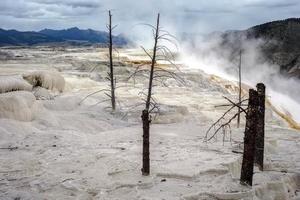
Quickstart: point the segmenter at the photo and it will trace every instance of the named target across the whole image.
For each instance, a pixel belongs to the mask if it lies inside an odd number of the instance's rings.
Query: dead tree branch
[[[91,96],[96,95],[94,94],[100,93],[106,91],[111,91],[107,89],[101,89],[103,90],[99,90],[88,95],[84,98],[78,103],[79,105],[84,101]]]
[[[231,121],[240,115],[242,113],[247,113],[247,109],[242,108],[240,105],[242,105],[243,102],[248,101],[248,99],[243,100],[240,102],[236,103],[226,97],[224,97],[226,100],[230,102],[231,106],[228,110],[224,112],[222,116],[215,122],[212,124],[206,132],[204,139],[205,143],[209,141],[216,136],[219,131],[223,129],[225,130],[227,127],[230,131],[231,130],[230,125]],[[236,113],[224,123],[220,123],[223,121],[221,120],[225,120],[225,116],[232,111],[236,107],[241,109]],[[214,131],[212,135],[212,136],[209,137],[209,134],[214,127]],[[219,126],[217,125],[220,124]]]

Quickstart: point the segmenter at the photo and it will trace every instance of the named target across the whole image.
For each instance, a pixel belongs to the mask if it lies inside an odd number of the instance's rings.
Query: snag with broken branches
[[[142,113],[143,129],[143,160],[142,175],[150,175],[149,140],[149,135],[151,119],[151,113],[159,113],[159,107],[157,102],[153,96],[154,95],[153,91],[154,87],[160,84],[166,86],[166,80],[171,79],[176,80],[178,84],[185,84],[184,79],[177,75],[175,71],[180,69],[175,62],[175,55],[163,42],[172,44],[177,48],[176,38],[168,32],[162,29],[160,25],[160,14],[158,14],[156,23],[156,27],[149,24],[144,24],[152,29],[153,33],[154,41],[154,46],[152,51],[148,51],[143,47],[141,47],[144,52],[149,58],[151,62],[150,66],[145,64],[138,65],[133,73],[128,79],[134,79],[137,77],[146,77],[149,81],[147,89],[147,92],[142,91],[140,94],[144,103],[145,107]],[[163,65],[159,63],[167,63],[166,68],[163,68]]]

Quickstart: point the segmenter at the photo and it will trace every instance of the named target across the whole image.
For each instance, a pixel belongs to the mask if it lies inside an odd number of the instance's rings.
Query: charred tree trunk
[[[265,115],[265,85],[262,83],[258,83],[256,87],[257,87],[258,97],[258,111],[257,115],[258,117],[257,125],[257,132],[255,144],[255,163],[259,168],[262,172],[263,171],[264,155],[264,139]]]
[[[109,73],[111,92],[111,100],[112,110],[115,110],[116,106],[115,93],[115,81],[114,76],[113,59],[112,51],[113,49],[112,32],[112,18],[111,11],[109,11],[109,22],[108,26],[109,32],[109,63],[110,73]]]
[[[244,149],[242,165],[241,174],[240,180],[241,184],[244,184],[252,186],[253,174],[254,163],[255,149],[255,140],[257,129],[257,124],[258,102],[258,94],[256,90],[250,89],[249,92],[249,102],[248,109],[246,117],[246,123],[244,139]]]
[[[150,122],[151,122],[149,118],[149,113],[147,109],[143,110],[142,114],[143,130],[143,160],[142,175],[149,175],[150,173],[150,159],[149,140]]]
[[[239,102],[241,102],[242,84],[241,86],[241,73],[242,57],[242,52],[240,49],[239,60]],[[238,111],[237,124],[238,129],[240,125],[240,108],[238,108]]]

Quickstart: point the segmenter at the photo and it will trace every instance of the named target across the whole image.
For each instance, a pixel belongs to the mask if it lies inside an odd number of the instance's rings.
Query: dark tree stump
[[[254,163],[255,147],[255,139],[257,130],[257,126],[258,94],[256,90],[250,89],[249,92],[249,98],[248,109],[246,117],[246,123],[244,139],[244,149],[242,165],[241,174],[240,180],[241,184],[244,184],[252,186],[253,174]]]
[[[146,176],[150,174],[150,159],[149,142],[149,134],[150,124],[151,120],[149,118],[149,114],[148,110],[144,109],[142,113],[143,129],[143,160],[142,175],[144,175]]]
[[[258,83],[256,87],[257,87],[258,97],[258,110],[257,117],[258,115],[257,128],[257,132],[255,144],[255,163],[259,168],[262,172],[263,171],[264,155],[264,145],[265,119],[265,85],[262,83]]]

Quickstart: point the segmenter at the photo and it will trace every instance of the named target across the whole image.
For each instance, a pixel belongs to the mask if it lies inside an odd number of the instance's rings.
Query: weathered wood
[[[244,184],[252,186],[253,174],[254,163],[255,147],[255,140],[257,129],[257,123],[258,101],[258,94],[256,90],[250,89],[249,92],[249,101],[247,113],[246,118],[246,123],[244,139],[244,148],[242,165],[241,174],[240,180],[241,184]]]
[[[150,159],[149,140],[150,123],[151,121],[149,117],[149,113],[147,109],[146,109],[144,110],[143,110],[142,114],[143,130],[143,162],[142,171],[142,175],[146,175],[146,176],[150,174]]]
[[[258,83],[256,87],[257,87],[258,97],[258,111],[257,116],[258,114],[257,128],[257,132],[255,144],[255,163],[259,168],[262,172],[263,171],[264,155],[264,142],[265,122],[265,85],[262,83]]]

